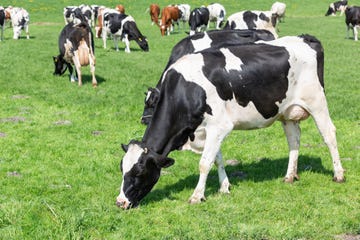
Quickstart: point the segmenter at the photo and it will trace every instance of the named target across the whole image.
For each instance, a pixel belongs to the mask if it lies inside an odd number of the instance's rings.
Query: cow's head
[[[55,67],[54,73],[52,74],[57,75],[63,75],[67,68],[67,65],[65,61],[62,57],[63,56],[59,55],[57,56],[53,56],[53,60]]]
[[[334,15],[335,15],[336,11],[335,12],[335,7],[333,3],[331,3],[329,7],[327,12],[326,12],[325,16]]]
[[[120,189],[120,193],[117,199],[116,204],[123,209],[127,209],[138,206],[140,202],[151,190],[157,182],[160,176],[161,169],[168,167],[174,164],[174,160],[161,155],[143,146],[143,143],[132,141],[127,145],[122,145],[123,149],[126,153],[119,165],[123,175],[122,183]]]
[[[145,104],[143,114],[141,118],[141,123],[147,125],[150,123],[154,110],[155,107],[159,99],[160,93],[159,89],[157,88],[150,88],[149,87],[148,92],[145,93],[146,97],[144,102]]]
[[[148,42],[146,37],[141,35],[141,36],[136,39],[136,41],[142,50],[146,52],[149,51],[149,47]]]

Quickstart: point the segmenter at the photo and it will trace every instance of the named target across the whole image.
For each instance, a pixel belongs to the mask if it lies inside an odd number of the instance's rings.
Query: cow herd
[[[171,166],[175,161],[167,156],[172,150],[189,149],[201,154],[199,169],[200,173],[198,183],[189,200],[190,203],[198,203],[205,200],[205,190],[208,173],[213,165],[217,165],[221,193],[229,193],[230,183],[225,170],[220,149],[222,140],[233,130],[248,130],[268,127],[277,121],[281,122],[289,147],[289,161],[284,181],[291,182],[298,178],[297,169],[300,141],[300,121],[312,117],[331,155],[334,171],[334,181],[341,182],[345,180],[337,146],[335,127],[331,120],[324,91],[324,52],[321,42],[315,37],[310,35],[290,36],[278,38],[276,26],[279,22],[284,21],[286,7],[285,3],[275,2],[268,11],[248,10],[235,13],[226,18],[226,10],[221,4],[216,3],[191,9],[188,4],[170,5],[162,9],[156,4],[151,4],[148,10],[152,24],[159,27],[161,35],[170,35],[175,25],[189,26],[189,35],[175,45],[156,86],[148,89],[145,100],[144,110],[141,122],[148,125],[141,141],[132,140],[121,148],[126,152],[121,162],[122,182],[116,202],[119,207],[126,209],[138,206],[140,202],[151,190],[158,181],[162,169]],[[70,73],[70,80],[82,86],[81,67],[89,65],[92,76],[92,84],[96,88],[94,37],[102,38],[104,49],[108,38],[112,38],[117,51],[119,39],[125,43],[125,52],[130,54],[130,41],[135,41],[143,51],[149,51],[148,40],[141,32],[132,16],[125,14],[125,8],[122,4],[112,8],[94,5],[66,6],[63,13],[65,24],[58,39],[59,55],[53,57],[55,68],[54,75],[62,75],[68,69]],[[1,41],[6,18],[11,20],[15,39],[19,38],[21,30],[24,29],[28,37],[29,14],[25,9],[13,7],[0,8]],[[332,15],[339,11],[345,12],[347,26],[354,29],[354,37],[357,41],[357,28],[360,22],[360,7],[347,7],[347,0],[331,3],[327,15]],[[216,30],[206,31],[212,22]],[[95,34],[91,31],[94,26]]]

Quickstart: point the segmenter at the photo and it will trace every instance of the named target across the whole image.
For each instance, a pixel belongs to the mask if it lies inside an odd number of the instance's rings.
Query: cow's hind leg
[[[344,170],[341,163],[339,154],[337,146],[336,133],[336,129],[331,120],[326,103],[325,96],[322,102],[325,102],[324,107],[316,109],[317,111],[310,112],[313,118],[320,133],[330,152],[332,159],[334,171],[334,176],[333,180],[336,182],[341,182],[345,181]]]
[[[286,175],[284,179],[285,182],[292,183],[296,178],[298,181],[299,177],[297,173],[298,157],[298,156],[300,141],[300,133],[301,133],[298,121],[282,121],[282,126],[286,135],[289,148],[289,158],[288,167]]]

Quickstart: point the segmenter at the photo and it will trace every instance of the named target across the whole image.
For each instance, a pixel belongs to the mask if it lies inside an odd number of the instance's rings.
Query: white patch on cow
[[[124,175],[131,170],[134,165],[138,162],[138,160],[143,152],[145,150],[138,145],[136,144],[130,144],[128,148],[128,150],[123,158],[122,168],[123,170],[123,175]]]
[[[191,42],[194,48],[194,52],[197,52],[211,47],[212,40],[210,38],[206,32],[204,32],[204,37],[200,38],[201,39],[193,40],[192,38]]]
[[[240,58],[236,56],[232,53],[226,48],[221,48],[220,51],[224,54],[225,58],[226,66],[225,64],[225,69],[229,72],[230,70],[234,70],[241,71],[241,65],[243,65],[243,63]],[[240,76],[241,78],[241,75]]]

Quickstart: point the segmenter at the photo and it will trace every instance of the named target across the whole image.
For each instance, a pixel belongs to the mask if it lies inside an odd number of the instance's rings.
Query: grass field
[[[336,127],[339,149],[347,181],[341,185],[332,182],[333,171],[330,155],[312,120],[303,122],[299,164],[300,180],[291,185],[281,182],[286,173],[288,150],[286,140],[280,123],[263,130],[233,132],[222,144],[224,160],[237,159],[240,165],[226,167],[232,187],[230,196],[217,193],[219,186],[215,167],[210,173],[206,190],[207,202],[191,206],[187,202],[198,180],[198,163],[200,156],[190,152],[173,152],[169,155],[176,160],[175,165],[163,172],[159,182],[142,202],[139,208],[124,212],[115,205],[121,180],[119,162],[124,154],[120,147],[120,143],[127,143],[132,139],[141,139],[145,128],[140,122],[146,89],[156,84],[165,66],[172,47],[187,34],[183,29],[174,32],[171,36],[161,37],[159,29],[150,25],[150,17],[145,11],[151,1],[120,1],[126,8],[126,12],[134,17],[141,32],[148,37],[150,51],[145,53],[132,41],[130,54],[124,53],[124,44],[117,53],[108,39],[108,49],[102,49],[102,40],[96,39],[96,74],[99,84],[97,89],[92,88],[89,68],[83,68],[83,87],[70,83],[67,74],[61,77],[54,77],[52,57],[58,54],[57,39],[64,24],[62,10],[65,5],[100,4],[112,7],[119,2],[110,0],[94,1],[47,0],[4,1],[0,4],[25,7],[31,16],[30,39],[13,40],[11,28],[5,29],[5,41],[0,42],[0,239],[359,239],[360,229],[360,85],[359,61],[360,43],[346,38],[344,16],[324,17],[330,1],[296,0],[283,0],[287,5],[287,16],[284,23],[280,24],[280,36],[308,33],[320,38],[325,50],[325,87],[331,116]],[[219,1],[225,6],[228,16],[241,10],[249,9],[268,10],[273,1]],[[192,8],[211,2],[188,0]],[[173,3],[167,0],[158,0],[160,7]],[[353,5],[360,5],[360,1],[348,1]]]

